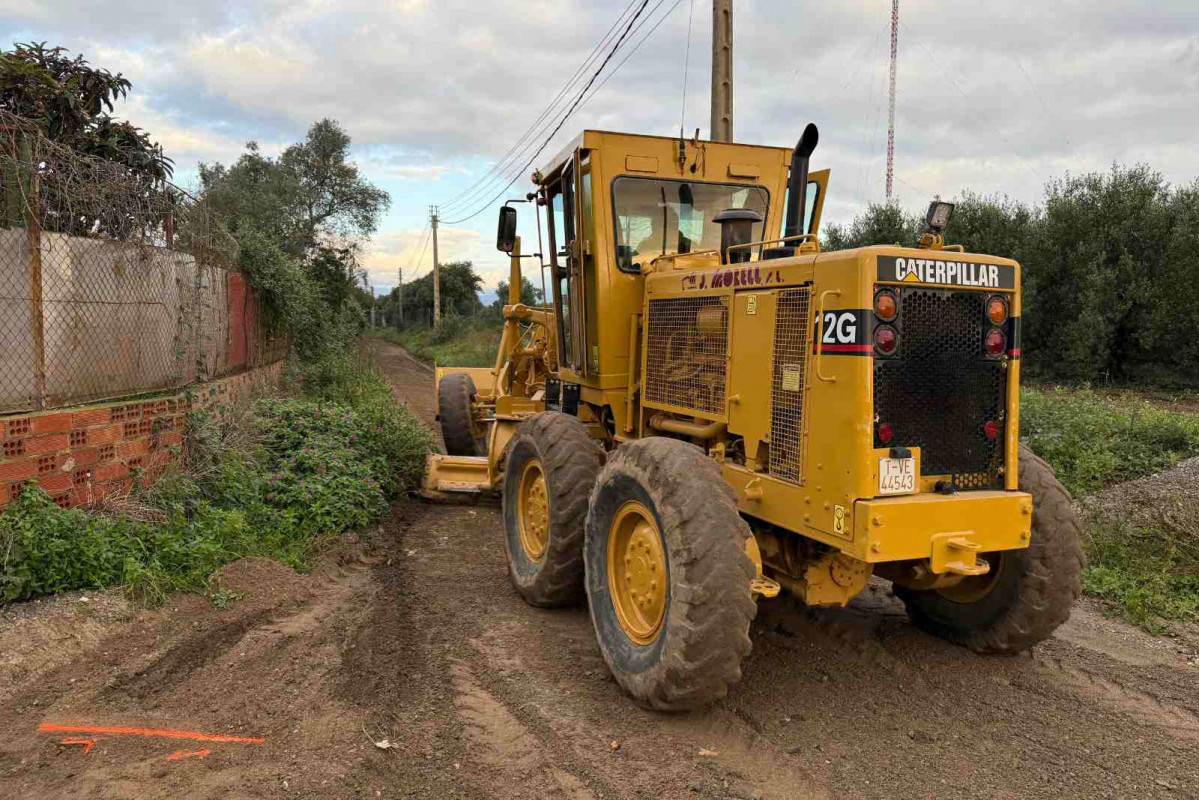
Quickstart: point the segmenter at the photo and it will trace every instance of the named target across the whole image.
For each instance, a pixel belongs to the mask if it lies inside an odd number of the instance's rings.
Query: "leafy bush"
[[[490,318],[446,317],[438,328],[409,328],[399,332],[389,329],[383,330],[380,335],[386,340],[403,347],[417,358],[442,365],[469,367],[493,366],[502,334],[502,323]]]
[[[269,557],[303,569],[315,548],[334,534],[376,521],[386,510],[388,497],[418,484],[431,443],[430,431],[394,399],[376,374],[358,364],[329,362],[320,369],[342,377],[320,384],[331,398],[340,390],[339,399],[265,399],[254,402],[245,414],[193,412],[188,422],[188,470],[168,473],[136,499],[164,518],[154,522],[61,509],[33,483],[0,516],[0,602],[66,590],[124,584],[154,599],[168,591],[203,589],[213,571],[226,562],[249,556]]]
[[[1126,399],[1119,401],[1105,398],[1088,389],[1068,389],[1061,387],[1042,389],[1024,387],[1021,392],[1020,438],[1030,445],[1035,452],[1053,465],[1059,479],[1072,494],[1080,495],[1167,469],[1187,457],[1199,454],[1199,416],[1176,413],[1158,408],[1143,400]]]
[[[1125,515],[1103,511],[1084,517],[1089,563],[1084,573],[1084,589],[1116,612],[1153,631],[1161,630],[1160,620],[1199,621],[1199,508],[1192,499],[1175,498],[1174,502],[1158,509],[1151,519],[1138,524]]]

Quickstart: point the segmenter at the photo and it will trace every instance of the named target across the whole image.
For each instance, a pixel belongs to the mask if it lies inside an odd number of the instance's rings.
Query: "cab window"
[[[720,226],[711,220],[725,209],[751,209],[766,219],[770,195],[764,187],[651,179],[619,176],[613,183],[613,202],[616,224],[615,239],[617,266],[624,271],[637,272],[642,265],[661,255],[718,249],[720,244]],[[752,241],[763,239],[763,223],[754,225]]]

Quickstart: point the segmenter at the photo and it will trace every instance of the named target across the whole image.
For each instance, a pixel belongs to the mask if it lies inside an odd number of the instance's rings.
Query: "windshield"
[[[769,193],[762,187],[623,177],[614,180],[613,191],[616,225],[616,262],[623,271],[638,271],[641,265],[663,254],[674,254],[718,249],[720,244],[720,226],[711,220],[720,212],[729,209],[749,208],[765,219],[769,200]],[[763,239],[763,227],[760,223],[753,226],[751,242]]]

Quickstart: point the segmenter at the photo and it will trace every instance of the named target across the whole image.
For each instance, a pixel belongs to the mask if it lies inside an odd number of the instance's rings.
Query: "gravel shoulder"
[[[730,696],[702,714],[665,715],[639,710],[623,696],[603,665],[585,608],[542,611],[524,605],[506,580],[499,508],[400,502],[380,529],[348,540],[309,576],[269,562],[242,561],[225,568],[220,581],[242,598],[219,610],[200,596],[176,595],[163,609],[131,610],[118,599],[56,599],[63,617],[8,608],[0,622],[0,797],[257,797],[878,798],[911,797],[1063,798],[1199,796],[1199,655],[1178,641],[1151,636],[1080,605],[1056,636],[1022,657],[984,659],[915,630],[882,583],[874,584],[846,610],[808,610],[779,599],[762,605],[753,627],[754,650]],[[264,739],[258,743],[207,742],[102,733],[89,753],[37,728],[42,723],[170,729]],[[415,413],[432,422],[432,372],[390,344],[375,342],[377,361]],[[74,610],[100,602],[102,613]]]

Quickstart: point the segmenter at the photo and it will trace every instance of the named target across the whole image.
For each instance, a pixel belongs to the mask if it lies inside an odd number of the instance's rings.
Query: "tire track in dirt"
[[[703,713],[664,716],[634,707],[612,681],[600,656],[585,608],[538,610],[524,605],[507,581],[498,508],[402,501],[379,530],[302,577],[272,562],[237,562],[220,579],[242,598],[219,610],[201,595],[173,595],[166,606],[91,624],[85,644],[70,642],[69,659],[28,646],[37,666],[9,682],[0,698],[0,798],[286,797],[857,798],[933,797],[1068,798],[1199,796],[1196,722],[1199,717],[1199,671],[1174,644],[1097,616],[1083,604],[1056,636],[1020,658],[983,658],[931,638],[913,628],[885,585],[876,584],[845,609],[811,610],[781,599],[762,604],[751,631],[754,647],[730,696]],[[120,724],[265,737],[262,745],[215,745],[207,757],[167,761],[179,742],[106,735],[88,755],[35,730],[42,722]],[[371,344],[398,393],[426,422],[432,418],[431,372],[382,342]]]

